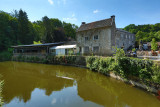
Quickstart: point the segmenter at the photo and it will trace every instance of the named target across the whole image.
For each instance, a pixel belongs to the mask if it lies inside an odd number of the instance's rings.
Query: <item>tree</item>
[[[76,31],[78,27],[78,26],[75,25],[70,23],[63,22],[63,26],[65,33],[66,36],[69,37],[73,38],[74,40],[76,37]]]
[[[18,25],[19,29],[19,34],[18,39],[21,43],[22,44],[31,44],[33,42],[33,38],[31,34],[30,35],[31,32],[30,31],[31,29],[30,28],[31,26],[28,19],[27,13],[21,9],[19,11],[18,17],[19,27]]]
[[[133,24],[131,24],[125,27],[124,30],[128,31],[132,33],[136,34],[136,41],[139,42],[141,40],[145,42],[149,42],[153,39],[151,38],[154,38],[158,41],[160,41],[160,37],[158,35],[160,34],[156,33],[160,31],[160,23],[158,23],[154,25],[153,24],[139,25],[138,26]]]
[[[36,22],[32,23],[32,24],[34,31],[34,40],[37,41],[42,41],[44,37],[45,33],[45,30],[43,25],[41,21],[38,21],[38,23]]]
[[[46,16],[43,17],[41,21],[31,22],[29,21],[27,13],[21,9],[19,11],[15,10],[11,13],[7,13],[2,11],[0,11],[0,50],[3,51],[7,51],[12,45],[31,44],[34,42],[32,41],[44,41],[47,43],[51,42],[55,42],[66,41],[67,39],[67,37],[75,38],[77,26],[73,24],[67,23],[63,23],[58,19],[52,18],[50,19]]]
[[[45,30],[45,32],[44,41],[48,43],[53,42],[54,42],[54,28],[51,24],[51,23],[50,19],[46,16],[45,15],[42,19]]]
[[[151,42],[151,48],[154,52],[155,51],[158,49],[158,44],[155,39],[154,37]]]
[[[59,19],[51,18],[50,21],[51,25],[55,27],[56,28],[62,28],[63,27],[62,23]]]
[[[8,47],[10,47],[12,43],[12,38],[11,40],[12,36],[15,36],[11,34],[14,33],[12,31],[12,27],[9,25],[10,19],[11,18],[9,14],[2,11],[0,11],[0,50],[3,51],[8,49]]]

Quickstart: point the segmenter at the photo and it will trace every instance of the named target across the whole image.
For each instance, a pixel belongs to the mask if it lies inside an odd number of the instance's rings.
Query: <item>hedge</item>
[[[91,56],[86,58],[87,67],[91,70],[92,70],[105,74],[110,74],[108,73],[113,72],[118,75],[125,79],[136,78],[143,81],[152,81],[157,83],[160,82],[160,67],[154,64],[153,61],[149,60],[145,60],[134,58],[124,57],[118,58],[116,61],[115,58],[109,57],[105,58],[101,57],[95,57]]]

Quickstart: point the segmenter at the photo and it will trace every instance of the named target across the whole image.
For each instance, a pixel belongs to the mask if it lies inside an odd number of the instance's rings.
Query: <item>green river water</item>
[[[30,63],[16,62],[0,62],[0,72],[1,80],[4,80],[3,92],[2,92],[4,104],[4,107],[104,107],[102,106],[109,107],[160,107],[160,102],[155,96],[144,91],[131,86],[122,82],[109,77],[107,77],[98,73],[93,72],[87,69],[80,68],[67,66],[55,65],[50,65]]]

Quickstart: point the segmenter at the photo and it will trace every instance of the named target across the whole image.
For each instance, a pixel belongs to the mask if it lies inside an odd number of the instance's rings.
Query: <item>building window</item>
[[[97,46],[93,47],[93,52],[99,52],[99,48],[100,47]]]
[[[123,39],[123,34],[121,34],[121,38]]]
[[[89,52],[89,47],[87,46],[85,47],[84,48],[84,52]]]
[[[98,35],[95,35],[94,38],[94,40],[98,40]]]
[[[50,51],[52,55],[56,55],[56,51],[57,50],[54,49],[50,50]]]
[[[129,41],[129,46],[131,43],[131,41]]]
[[[88,41],[90,39],[87,37],[85,37],[85,41]]]

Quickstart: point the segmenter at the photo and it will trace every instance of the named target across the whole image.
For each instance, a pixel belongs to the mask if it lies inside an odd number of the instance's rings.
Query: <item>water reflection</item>
[[[92,106],[98,106],[103,105],[101,106],[118,107],[143,107],[141,106],[150,107],[159,107],[160,103],[155,97],[140,90],[132,87],[121,82],[87,70],[79,68],[73,67],[49,65],[37,64],[30,63],[8,62],[0,63],[0,72],[3,76],[5,83],[3,90],[3,94],[4,100],[7,106],[11,106],[15,105],[20,107],[25,106],[22,104],[26,103],[25,107],[28,106],[43,106],[64,106],[64,105],[69,107],[74,106],[87,106],[85,107]],[[15,98],[19,100],[17,103],[15,100]],[[42,102],[36,102],[40,100]]]

